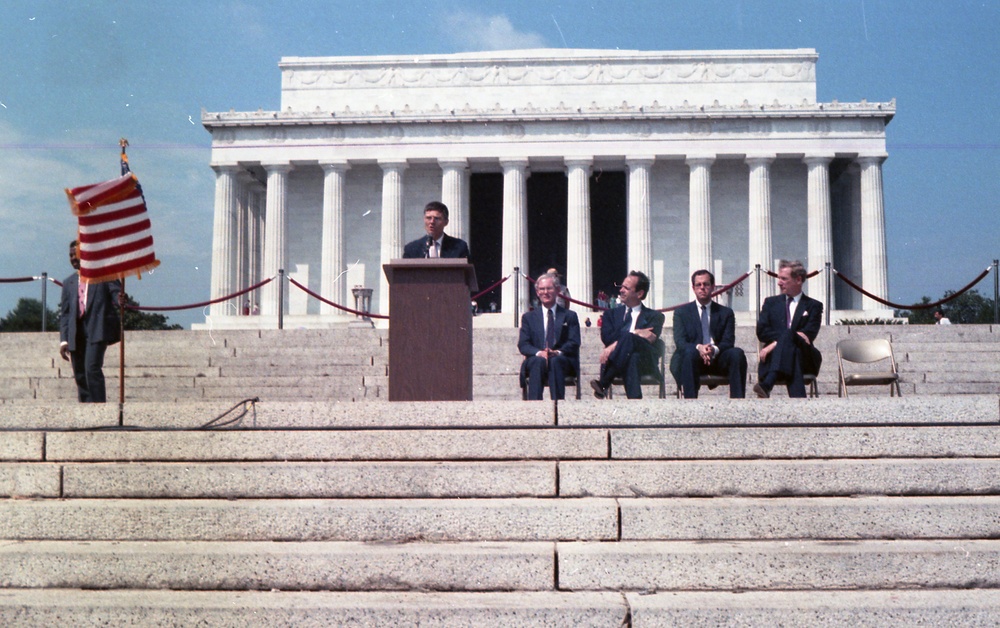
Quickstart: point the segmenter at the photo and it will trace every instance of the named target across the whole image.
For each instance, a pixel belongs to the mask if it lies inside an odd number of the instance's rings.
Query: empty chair
[[[890,396],[901,395],[899,384],[899,377],[890,341],[883,339],[867,339],[865,340],[843,340],[838,342],[837,347],[839,374],[838,396],[848,397],[847,386],[889,385]],[[845,373],[845,364],[870,364],[888,359],[889,370],[868,370],[851,373]]]

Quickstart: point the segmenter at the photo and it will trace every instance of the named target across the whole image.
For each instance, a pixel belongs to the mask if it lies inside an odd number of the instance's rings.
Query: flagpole
[[[119,426],[123,426],[123,411],[125,396],[125,293],[125,277],[121,278],[121,290],[119,294],[120,342],[119,343],[119,411],[118,418]]]

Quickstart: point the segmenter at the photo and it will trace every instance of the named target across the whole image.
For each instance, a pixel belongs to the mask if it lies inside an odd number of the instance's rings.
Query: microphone
[[[433,246],[433,238],[429,235],[425,237],[424,252],[424,258],[429,258],[429,251],[431,246]]]

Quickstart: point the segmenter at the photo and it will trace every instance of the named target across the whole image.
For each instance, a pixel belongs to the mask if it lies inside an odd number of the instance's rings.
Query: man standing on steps
[[[422,258],[470,258],[469,247],[464,240],[447,235],[443,232],[449,221],[449,211],[446,205],[437,201],[432,201],[424,207],[424,223],[426,235],[405,245],[403,254],[403,258],[413,259]]]
[[[707,270],[699,270],[694,272],[691,279],[695,300],[676,309],[673,316],[673,335],[676,348],[670,362],[670,371],[683,392],[684,398],[697,398],[700,386],[699,379],[702,374],[720,375],[729,378],[730,398],[744,398],[747,367],[747,361],[743,350],[735,345],[735,316],[733,310],[714,302],[711,297],[716,288],[714,274]]]
[[[544,385],[547,377],[551,400],[564,400],[565,376],[579,374],[580,324],[576,312],[567,309],[556,302],[561,289],[557,276],[547,273],[538,277],[535,283],[536,293],[540,302],[540,307],[525,313],[521,320],[518,348],[525,359],[522,363],[520,374],[522,386],[527,385],[527,400],[542,400]]]
[[[660,337],[664,321],[663,313],[643,306],[642,301],[648,293],[650,282],[648,277],[640,271],[631,271],[621,284],[619,293],[621,305],[606,312],[601,319],[601,339],[605,346],[600,356],[601,377],[590,382],[595,398],[604,399],[613,380],[619,376],[623,378],[627,399],[642,399],[640,380],[642,374],[651,373],[660,374],[657,362],[664,352],[665,346]]]
[[[821,326],[823,310],[822,303],[803,294],[802,287],[807,274],[800,261],[781,260],[779,264],[778,285],[781,294],[766,298],[762,306],[756,329],[758,340],[766,345],[759,352],[758,383],[754,385],[754,391],[759,398],[768,398],[779,376],[786,380],[789,397],[807,397],[803,374],[817,375],[822,362],[822,355],[813,344]]]
[[[69,255],[71,266],[78,271],[64,279],[60,307],[60,357],[71,362],[80,402],[106,403],[105,379],[103,372],[103,362],[107,347],[120,341],[120,321],[118,313],[119,302],[124,298],[119,280],[90,284],[79,280],[80,260],[78,254],[78,241],[70,242]]]

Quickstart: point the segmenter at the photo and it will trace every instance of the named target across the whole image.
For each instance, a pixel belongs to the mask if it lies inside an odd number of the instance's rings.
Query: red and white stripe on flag
[[[80,279],[87,283],[98,283],[121,278],[157,267],[161,263],[155,257],[150,223],[141,189],[135,177],[130,173],[110,181],[66,190],[73,213],[78,217],[78,252],[80,260]]]

